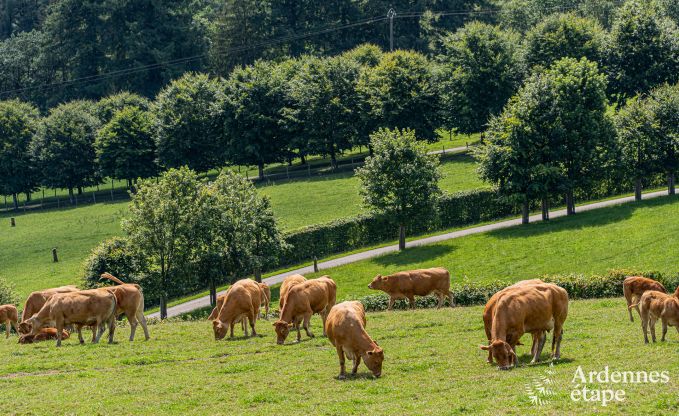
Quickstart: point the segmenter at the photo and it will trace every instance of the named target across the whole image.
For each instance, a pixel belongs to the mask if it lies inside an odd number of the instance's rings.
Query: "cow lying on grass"
[[[553,284],[546,283],[532,285],[520,286],[509,289],[497,302],[492,324],[490,346],[480,345],[481,350],[490,351],[501,369],[505,370],[518,365],[518,359],[515,351],[515,347],[524,333],[533,333],[554,330],[552,346],[552,357],[556,359],[560,358],[560,345],[562,337],[563,325],[568,313],[568,293],[563,289]],[[546,337],[541,337],[538,346],[533,351],[533,363],[538,360],[544,346]]]
[[[53,340],[57,339],[57,332],[56,328],[41,328],[36,335],[31,334],[27,334],[23,335],[19,338],[19,344],[30,344],[49,340]],[[63,329],[61,339],[64,340],[69,338],[70,336],[69,332]]]
[[[364,307],[359,301],[348,301],[332,306],[325,323],[325,331],[330,341],[336,348],[340,364],[340,370],[339,379],[346,379],[345,356],[354,362],[351,375],[355,375],[362,359],[373,375],[378,378],[381,374],[384,352],[371,338],[365,330],[366,320]]]
[[[13,305],[7,304],[9,305],[0,305],[0,323],[5,323],[6,333],[6,338],[9,338],[10,334],[10,329],[12,326],[19,335],[18,320],[18,313],[17,308]]]
[[[233,284],[224,296],[222,305],[216,317],[213,321],[213,329],[216,341],[222,339],[226,336],[227,329],[230,329],[230,337],[234,337],[234,325],[241,320],[248,319],[252,332],[252,336],[256,336],[255,324],[258,316],[263,294],[259,284],[250,279],[242,279]],[[244,336],[248,337],[247,326],[243,323]]]
[[[679,334],[679,286],[673,296],[659,291],[645,291],[638,304],[631,305],[629,309],[639,307],[645,343],[650,343],[647,336],[649,325],[653,342],[656,343],[655,324],[658,319],[661,319],[662,325],[662,334],[661,341],[665,341],[668,326],[674,326]]]
[[[31,333],[31,328],[27,321],[41,310],[45,304],[53,295],[61,293],[71,293],[80,291],[76,286],[63,286],[55,288],[32,292],[26,300],[22,314],[21,323],[18,328],[22,334],[27,334]]]
[[[313,339],[314,335],[309,331],[309,324],[311,316],[316,313],[320,313],[323,323],[323,334],[325,337],[325,326],[327,315],[335,303],[336,299],[336,285],[334,281],[327,276],[323,276],[316,279],[307,280],[290,287],[283,302],[283,308],[280,314],[280,319],[273,324],[277,335],[277,342],[280,346],[284,343],[292,326],[297,327],[297,342],[301,341],[301,335],[299,326],[302,321],[306,334]]]
[[[627,304],[630,321],[634,323],[632,309],[636,309],[641,316],[641,313],[638,304],[641,297],[645,292],[650,290],[665,293],[667,292],[664,286],[660,283],[652,279],[639,276],[629,276],[623,282],[623,291]]]
[[[117,305],[116,312],[116,317],[125,314],[130,324],[131,331],[129,340],[133,342],[137,326],[141,324],[146,340],[150,340],[150,337],[144,313],[144,298],[142,288],[136,284],[127,284],[109,273],[103,273],[100,278],[111,280],[119,285],[101,289],[111,293],[115,296]],[[100,332],[104,332],[104,327],[100,327]]]
[[[431,268],[416,270],[399,272],[388,276],[377,275],[367,287],[374,290],[380,290],[386,293],[390,296],[388,310],[392,310],[394,302],[398,299],[408,299],[410,308],[415,309],[415,296],[426,296],[433,293],[438,297],[439,302],[437,308],[441,308],[447,296],[452,307],[454,304],[450,289],[450,276],[448,270],[441,268]]]
[[[64,325],[75,325],[77,329],[80,343],[83,344],[82,327],[87,326],[92,327],[93,337],[92,342],[97,344],[103,332],[97,333],[100,325],[108,325],[109,343],[113,343],[115,327],[116,298],[113,294],[105,290],[94,289],[68,293],[54,294],[37,313],[26,322],[32,328],[31,335],[37,335],[41,328],[51,326],[56,327],[57,335],[57,347],[61,346]]]

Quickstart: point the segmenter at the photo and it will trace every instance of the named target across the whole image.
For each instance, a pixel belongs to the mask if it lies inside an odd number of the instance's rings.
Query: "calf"
[[[109,343],[113,343],[115,327],[116,297],[106,290],[95,289],[69,293],[54,294],[45,304],[38,313],[27,321],[32,327],[31,335],[36,335],[42,327],[55,325],[57,333],[57,347],[61,346],[64,325],[76,325],[80,344],[84,343],[81,330],[83,326],[91,326],[93,333],[92,343],[98,343],[102,333],[97,334],[100,325],[107,325],[109,329]]]
[[[264,319],[268,320],[269,310],[271,297],[271,293],[270,288],[267,284],[261,282],[257,284],[259,285],[262,292],[262,305],[264,306],[265,310],[264,315]]]
[[[258,316],[262,297],[262,291],[259,285],[251,279],[242,279],[233,284],[224,296],[222,305],[217,316],[213,321],[213,329],[216,341],[224,338],[229,327],[230,331],[230,337],[234,336],[234,325],[241,320],[248,320],[252,330],[252,336],[256,336],[255,322]],[[244,333],[246,337],[248,336],[247,327],[243,322]]]
[[[287,294],[290,288],[297,284],[305,282],[307,279],[303,276],[299,274],[294,274],[285,278],[281,286],[279,296],[279,311],[282,311],[284,306],[284,301]]]
[[[9,338],[10,334],[10,327],[14,327],[15,331],[19,334],[19,329],[17,324],[18,320],[18,313],[17,309],[14,305],[9,304],[5,305],[0,305],[0,323],[5,323],[6,333],[6,338]]]
[[[666,293],[666,290],[662,284],[652,279],[639,276],[629,276],[623,282],[623,292],[626,299],[630,321],[633,322],[633,317],[632,310],[634,307],[640,315],[640,310],[638,304],[641,297],[645,291],[651,290]]]
[[[348,301],[332,306],[325,323],[325,331],[330,341],[336,348],[340,364],[339,380],[346,378],[345,361],[345,356],[353,361],[352,375],[356,374],[362,358],[364,362],[375,377],[380,377],[385,353],[371,338],[365,330],[366,320],[364,307],[359,301]]]
[[[311,316],[317,312],[321,315],[323,323],[323,335],[326,336],[325,327],[326,319],[329,312],[335,303],[336,299],[336,283],[326,275],[316,279],[307,280],[291,287],[288,291],[283,302],[284,306],[280,314],[280,319],[273,324],[277,335],[277,343],[280,345],[284,344],[291,327],[296,327],[297,331],[297,341],[301,341],[301,335],[299,326],[301,321],[303,321],[303,326],[308,336],[312,338],[315,336],[309,331],[309,324]]]
[[[643,293],[638,304],[631,305],[629,309],[640,306],[640,315],[642,322],[642,328],[644,336],[644,342],[649,343],[647,332],[650,325],[652,341],[656,343],[655,324],[658,318],[662,320],[662,336],[661,341],[665,341],[668,326],[674,326],[679,334],[679,297],[674,295],[669,295],[663,292],[650,290]],[[676,294],[679,295],[679,287]]]
[[[117,305],[116,312],[116,317],[125,314],[130,324],[131,331],[129,340],[133,342],[137,326],[141,324],[145,336],[145,340],[149,340],[150,338],[146,320],[144,313],[144,297],[142,289],[138,284],[128,284],[123,282],[114,276],[108,273],[103,273],[101,277],[117,283],[117,286],[101,288],[115,295]],[[103,326],[100,331],[104,331]]]
[[[27,322],[31,317],[38,313],[48,300],[54,295],[60,293],[72,293],[80,290],[74,286],[63,286],[55,288],[32,292],[28,297],[25,303],[19,328],[20,332],[24,334],[27,334],[31,332],[31,328]]]
[[[491,351],[493,357],[497,362],[500,369],[508,369],[513,365],[518,366],[518,359],[515,352],[515,348],[524,332],[533,333],[554,330],[552,346],[552,357],[556,359],[560,358],[560,345],[562,337],[563,325],[566,319],[568,311],[568,293],[563,289],[553,284],[545,283],[510,288],[497,302],[492,324],[490,346],[480,345],[481,350]],[[533,355],[533,363],[538,360],[544,346],[546,336],[542,337]]]
[[[34,335],[30,334],[26,334],[21,336],[19,340],[19,344],[30,344],[44,341],[57,339],[57,332],[56,328],[41,328],[38,333]],[[63,329],[62,334],[62,339],[68,339],[70,336],[69,332]]]
[[[436,294],[439,300],[437,308],[442,307],[446,297],[449,299],[451,306],[454,306],[452,295],[450,291],[450,276],[448,270],[441,268],[431,268],[416,270],[399,272],[388,276],[377,275],[368,286],[370,289],[383,291],[390,296],[388,310],[392,310],[394,302],[398,299],[407,298],[411,309],[415,309],[415,296],[426,296],[432,293]]]
[[[491,331],[493,318],[497,301],[512,288],[526,285],[543,284],[544,282],[539,279],[532,279],[518,282],[499,291],[491,297],[485,306],[483,313],[483,318],[485,331],[489,344],[491,343]],[[541,337],[546,336],[546,333],[533,334],[533,341],[531,351],[534,356],[535,354],[535,349]],[[487,360],[489,364],[493,362],[491,350],[489,350]]]

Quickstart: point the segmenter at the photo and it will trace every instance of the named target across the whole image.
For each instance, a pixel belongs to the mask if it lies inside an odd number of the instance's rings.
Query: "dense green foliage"
[[[1,277],[0,278],[0,305],[9,304],[16,304],[19,300],[14,288],[11,284]]]

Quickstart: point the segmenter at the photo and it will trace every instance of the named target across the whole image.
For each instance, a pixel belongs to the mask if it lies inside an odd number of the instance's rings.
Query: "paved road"
[[[406,247],[416,247],[440,242],[465,236],[521,225],[521,219],[518,218],[452,232],[407,242]],[[398,245],[390,245],[318,263],[319,270],[321,270],[369,259],[398,251]],[[168,308],[168,316],[173,317],[197,309],[209,306],[209,297],[206,296]],[[617,205],[634,201],[634,197],[630,196],[578,206],[575,212],[582,212]],[[272,276],[263,280],[266,284],[273,285],[280,283],[288,276],[292,274],[308,274],[313,273],[313,266],[308,266]],[[656,198],[667,195],[667,190],[643,194],[644,199]],[[551,219],[567,215],[565,209],[550,212]],[[541,214],[530,216],[531,223],[541,221]],[[158,318],[159,314],[155,313],[148,316],[152,318]]]

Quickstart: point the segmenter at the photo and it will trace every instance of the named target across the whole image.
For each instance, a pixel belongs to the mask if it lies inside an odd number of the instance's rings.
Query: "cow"
[[[451,305],[455,307],[450,289],[450,276],[448,271],[443,268],[432,268],[428,269],[424,269],[399,272],[388,276],[377,275],[367,287],[374,290],[380,290],[386,293],[390,296],[388,310],[392,310],[394,302],[398,299],[408,298],[410,309],[415,309],[415,296],[426,296],[432,293],[436,294],[439,300],[437,308],[442,307],[446,297],[448,298]]]
[[[650,290],[643,293],[638,304],[631,305],[629,309],[640,307],[640,314],[645,343],[649,343],[647,332],[649,325],[653,342],[656,343],[655,324],[657,319],[661,319],[662,325],[662,336],[661,341],[665,342],[668,326],[674,326],[679,334],[679,287],[674,295],[670,295],[659,291]]]
[[[248,319],[252,332],[252,336],[256,336],[255,324],[257,319],[262,301],[262,290],[258,284],[250,279],[242,279],[232,285],[225,295],[222,306],[217,316],[213,321],[213,328],[215,339],[219,340],[224,338],[229,327],[230,331],[230,337],[234,337],[234,325],[241,320]],[[248,336],[247,327],[243,321],[243,329],[246,337]]]
[[[640,315],[640,310],[638,304],[641,297],[645,291],[652,290],[667,293],[665,287],[660,283],[652,279],[639,276],[631,276],[624,279],[623,284],[623,291],[627,304],[627,308],[629,315],[630,321],[634,323],[632,309],[636,309]]]
[[[117,283],[117,285],[103,288],[101,289],[112,293],[116,298],[117,305],[116,312],[117,317],[124,313],[130,323],[131,331],[129,341],[134,340],[136,330],[138,325],[141,324],[145,336],[145,340],[149,340],[150,338],[144,313],[144,297],[142,289],[139,285],[125,283],[116,277],[108,273],[103,273],[101,276],[102,279],[107,279]],[[100,331],[104,332],[104,327],[100,327]]]
[[[41,328],[36,335],[29,334],[23,335],[19,338],[19,344],[30,344],[44,341],[49,340],[53,340],[57,339],[57,332],[56,328]],[[62,333],[62,340],[67,339],[70,337],[69,331],[63,330]]]
[[[303,276],[299,274],[294,274],[285,278],[280,288],[279,299],[279,311],[282,311],[284,306],[284,301],[288,291],[291,287],[295,285],[306,281],[307,279]]]
[[[270,288],[267,284],[259,282],[258,283],[259,286],[262,291],[262,305],[260,306],[264,306],[265,311],[264,314],[264,319],[268,321],[269,310],[271,297],[271,293]]]
[[[515,347],[524,333],[531,333],[554,330],[552,346],[552,359],[559,359],[563,328],[568,312],[568,293],[564,289],[552,284],[545,283],[530,285],[520,286],[509,289],[497,302],[492,324],[490,345],[480,345],[481,350],[490,351],[497,362],[500,369],[505,370],[518,365],[518,358],[515,352]],[[547,337],[541,337],[540,342],[533,352],[533,363],[538,361]]]
[[[290,328],[294,326],[297,330],[297,341],[301,342],[301,335],[299,325],[303,320],[303,326],[307,335],[311,338],[315,336],[309,331],[309,324],[311,316],[316,313],[320,313],[323,323],[323,335],[326,336],[325,326],[327,315],[335,303],[336,299],[336,285],[334,281],[327,276],[323,276],[316,279],[307,280],[290,287],[285,296],[283,303],[283,308],[280,313],[280,319],[273,324],[277,335],[277,344],[282,345],[289,334]]]
[[[12,326],[19,335],[19,329],[17,324],[18,320],[18,313],[17,309],[14,305],[9,304],[5,305],[0,305],[0,323],[5,323],[6,333],[6,338],[9,338],[10,334],[10,329]]]
[[[491,297],[485,306],[483,313],[483,318],[485,331],[489,344],[491,343],[491,334],[492,322],[496,304],[500,297],[510,289],[518,286],[540,284],[545,283],[539,279],[531,279],[518,282],[499,291]],[[540,334],[533,334],[533,341],[531,351],[534,356],[534,348],[538,345],[539,337],[546,336],[545,332]],[[487,361],[493,363],[492,354],[489,350]]]
[[[54,294],[63,293],[72,293],[80,290],[75,286],[69,285],[45,290],[32,292],[28,297],[24,305],[21,321],[19,329],[22,334],[27,334],[31,332],[31,329],[27,322],[32,316],[39,312],[44,305]]]
[[[26,322],[32,327],[31,335],[37,335],[41,328],[53,325],[57,332],[57,347],[61,347],[62,333],[65,325],[75,325],[77,329],[80,343],[84,344],[81,330],[83,326],[91,326],[93,334],[92,343],[98,343],[102,333],[97,334],[100,325],[108,325],[109,343],[113,343],[116,315],[116,297],[108,291],[99,289],[92,289],[70,293],[62,293],[53,295],[37,313]]]
[[[340,364],[340,370],[339,379],[346,379],[345,356],[353,361],[352,375],[356,374],[362,358],[368,368],[375,377],[380,377],[384,358],[384,352],[378,345],[367,333],[365,329],[366,323],[365,311],[362,303],[355,301],[347,301],[333,306],[328,315],[324,327],[329,340],[336,348]]]

